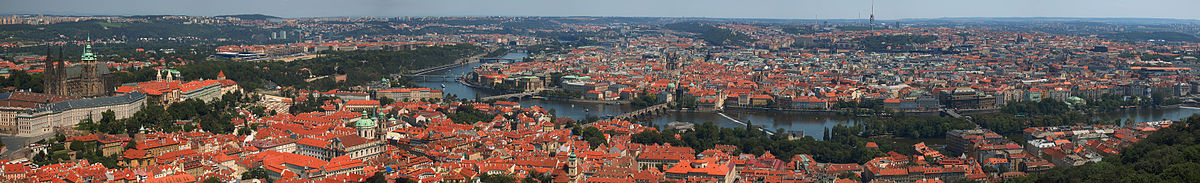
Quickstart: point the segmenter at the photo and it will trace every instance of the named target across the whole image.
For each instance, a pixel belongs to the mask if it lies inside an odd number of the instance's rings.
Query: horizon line
[[[42,13],[5,13],[0,15],[8,16],[17,15],[32,15],[55,16],[80,17],[121,17],[144,16],[177,16],[200,17],[210,17],[244,15],[262,15],[276,17],[283,19],[327,18],[395,18],[418,17],[547,17],[551,18],[556,17],[587,17],[610,18],[688,18],[711,19],[750,19],[773,20],[867,20],[869,18],[790,18],[768,17],[716,17],[694,16],[615,16],[593,15],[553,15],[549,16],[545,15],[428,15],[382,16],[352,15],[330,16],[311,16],[289,17],[258,13],[223,14],[221,15],[194,15],[172,14],[128,14],[124,15],[104,14],[64,14]],[[950,16],[945,17],[894,18],[886,19],[877,18],[876,20],[926,20],[949,19],[983,19],[987,18],[996,19],[1002,19],[1006,18],[1017,19],[1053,19],[1057,18],[1062,19],[1151,19],[1200,21],[1200,18],[1157,17],[1091,17],[1083,16],[1079,17],[1061,16],[998,16],[994,17],[982,16],[962,16],[958,17]]]

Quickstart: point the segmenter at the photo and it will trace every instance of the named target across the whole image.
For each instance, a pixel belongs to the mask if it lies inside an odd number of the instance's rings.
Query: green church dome
[[[375,122],[373,120],[364,118],[356,121],[355,124],[356,127],[370,127],[375,126]]]

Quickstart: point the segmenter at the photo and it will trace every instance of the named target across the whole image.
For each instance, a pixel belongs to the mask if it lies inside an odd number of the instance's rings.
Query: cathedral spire
[[[85,47],[83,51],[83,53],[80,60],[83,61],[94,61],[96,60],[95,56],[91,51],[91,45],[90,36],[89,39],[88,43]]]
[[[46,55],[44,61],[45,73],[49,73],[53,71],[53,63],[54,63],[52,54],[52,46],[48,45],[47,45],[46,50]]]
[[[64,53],[65,53],[64,48],[66,46],[60,46],[59,53],[59,57],[55,58],[57,59],[56,66],[55,64],[56,69],[61,69],[66,67],[67,65]]]

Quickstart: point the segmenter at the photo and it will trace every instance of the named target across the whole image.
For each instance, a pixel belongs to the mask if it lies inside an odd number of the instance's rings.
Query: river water
[[[760,125],[764,128],[773,131],[781,128],[785,130],[800,133],[820,139],[823,135],[824,129],[840,124],[845,125],[853,125],[857,119],[850,117],[831,115],[782,113],[745,110],[725,111],[728,116],[744,122],[749,122],[754,125]],[[613,116],[636,110],[633,106],[626,104],[605,104],[533,99],[523,99],[519,102],[523,107],[540,106],[548,110],[553,109],[556,115],[579,120],[589,115],[594,116]],[[1182,119],[1195,114],[1200,114],[1200,108],[1185,108],[1128,110],[1097,115],[1097,119],[1109,121],[1131,119],[1135,122]],[[664,115],[660,115],[651,120],[655,125],[664,126],[668,123],[678,121],[699,123],[710,122],[725,127],[742,127],[743,125],[732,121],[716,113],[710,112],[672,112]],[[460,98],[470,98],[491,96],[499,93],[482,89],[472,88],[453,80],[444,81],[427,81],[417,82],[420,86],[438,89],[444,85],[443,92],[447,95],[456,95]],[[482,64],[475,63],[464,66],[437,72],[430,73],[430,75],[459,75],[468,73]],[[520,58],[528,56],[524,53],[514,53],[505,54],[504,58]]]

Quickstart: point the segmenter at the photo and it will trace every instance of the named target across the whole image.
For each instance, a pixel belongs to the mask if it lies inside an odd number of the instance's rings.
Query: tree
[[[1200,122],[1200,115],[1194,115],[1185,120],[1180,121],[1169,127],[1159,129],[1144,139],[1132,145],[1121,150],[1118,155],[1106,158],[1102,161],[1074,167],[1061,168],[1013,180],[1012,182],[1195,182],[1200,181],[1200,139],[1200,125],[1194,125]]]
[[[381,105],[387,105],[394,104],[395,102],[395,100],[387,97],[385,96],[378,96],[378,101],[379,101]]]
[[[107,110],[101,113],[101,118],[99,124],[98,124],[102,131],[106,133],[113,134],[122,133],[124,125],[117,122],[117,118],[115,116],[115,112],[111,110]]]
[[[238,128],[238,134],[241,135],[247,135],[251,134],[253,130],[250,128],[248,127]]]
[[[376,173],[366,179],[363,183],[387,183],[389,182],[386,176],[381,172],[376,172]]]
[[[520,181],[523,183],[548,183],[552,181],[553,177],[548,173],[544,173],[533,171],[531,171],[525,178]]]
[[[847,172],[838,175],[837,178],[842,179],[848,179],[856,181],[860,181],[862,179],[855,174],[851,172]]]
[[[256,168],[251,168],[246,172],[242,173],[242,180],[261,179],[270,179],[269,175],[269,170],[266,169],[261,167],[254,167]]]
[[[636,107],[647,107],[655,105],[662,103],[662,101],[660,101],[656,95],[650,94],[642,94],[644,95],[639,95],[639,96],[632,99],[631,100],[631,105],[635,106]]]
[[[479,176],[480,182],[485,183],[512,183],[517,182],[517,179],[512,177],[513,176],[502,174],[493,175],[487,174],[483,174]]]
[[[583,128],[578,134],[586,141],[587,141],[592,148],[598,147],[600,145],[606,143],[607,139],[605,139],[604,135],[605,134],[595,127],[589,126]]]
[[[137,142],[135,141],[129,141],[124,148],[125,149],[136,149],[137,146]],[[132,135],[131,136],[132,138]]]
[[[219,178],[215,177],[208,177],[202,182],[205,183],[222,183],[222,182]]]

